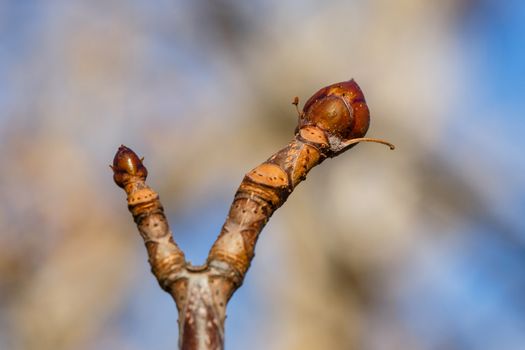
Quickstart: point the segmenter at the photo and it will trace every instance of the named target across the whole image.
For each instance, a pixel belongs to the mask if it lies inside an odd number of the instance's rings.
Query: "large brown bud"
[[[333,137],[337,138],[339,142],[344,142],[351,139],[364,137],[368,129],[370,120],[370,113],[362,92],[357,83],[353,79],[348,81],[333,84],[323,88],[313,95],[306,103],[303,109],[303,114],[300,120],[299,128],[306,126],[315,126],[323,130],[329,138]]]

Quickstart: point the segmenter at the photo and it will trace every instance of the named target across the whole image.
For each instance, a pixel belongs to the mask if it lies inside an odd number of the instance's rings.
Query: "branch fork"
[[[226,306],[233,293],[241,286],[254,255],[255,245],[261,231],[275,210],[283,204],[297,185],[306,178],[308,172],[327,158],[337,156],[360,142],[375,142],[385,144],[394,149],[393,145],[383,140],[364,138],[369,126],[370,115],[362,91],[354,80],[329,85],[320,90],[306,102],[303,111],[299,111],[298,125],[293,138],[287,146],[274,154],[267,160],[246,174],[235,195],[227,217],[219,235],[211,248],[206,263],[201,266],[194,266],[187,262],[183,252],[175,242],[158,195],[145,181],[148,173],[141,159],[128,147],[120,146],[114,158],[112,167],[115,183],[126,191],[128,207],[146,246],[152,271],[162,288],[174,298],[179,314],[179,348],[185,350],[212,350],[224,348],[224,326],[226,314]],[[296,97],[293,103],[297,107],[299,101]]]

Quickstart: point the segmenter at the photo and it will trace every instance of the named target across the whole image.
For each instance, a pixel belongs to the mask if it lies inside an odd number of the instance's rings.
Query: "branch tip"
[[[114,173],[114,180],[117,185],[122,188],[133,178],[138,178],[144,180],[146,179],[148,173],[142,162],[143,158],[139,158],[135,152],[129,148],[123,145],[121,145],[118,149],[113,161],[113,165],[111,167]]]
[[[273,213],[283,204],[297,185],[306,178],[308,172],[327,158],[335,157],[360,142],[372,142],[385,145],[394,151],[395,145],[382,139],[364,137],[369,127],[370,115],[363,93],[355,81],[351,79],[322,88],[306,101],[302,109],[298,107],[300,98],[294,97],[292,102],[299,116],[295,136],[288,145],[274,154],[269,159],[246,174],[235,195],[221,232],[214,243],[204,265],[193,265],[185,259],[184,254],[174,241],[158,194],[145,183],[148,172],[143,163],[145,157],[140,157],[132,150],[121,143],[110,166],[113,171],[115,184],[124,189],[127,195],[128,208],[131,212],[146,246],[152,271],[162,288],[174,297],[179,313],[179,345],[182,350],[205,349],[224,349],[224,323],[226,316],[226,306],[233,293],[241,286],[255,254],[255,246],[260,233]]]

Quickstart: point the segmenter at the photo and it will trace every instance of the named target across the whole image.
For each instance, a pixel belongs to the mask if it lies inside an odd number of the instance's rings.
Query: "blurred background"
[[[109,165],[119,145],[124,143],[146,159],[150,185],[160,193],[176,240],[194,264],[202,263],[223,222],[242,175],[290,141],[298,118],[291,102],[296,95],[303,101],[325,85],[354,77],[364,92],[373,117],[368,136],[384,138],[398,145],[394,153],[379,145],[363,144],[313,170],[271,220],[258,241],[257,254],[245,282],[230,302],[226,327],[226,349],[385,349],[525,349],[525,155],[525,88],[525,2],[517,0],[372,0],[336,1],[134,0],[72,1],[0,0],[0,301],[0,349],[176,349],[178,316],[172,299],[159,288],[148,267],[146,251],[127,210],[124,193],[114,185]]]

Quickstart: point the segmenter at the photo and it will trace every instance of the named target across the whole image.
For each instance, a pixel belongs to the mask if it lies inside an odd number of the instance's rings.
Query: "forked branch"
[[[242,283],[254,255],[255,244],[261,231],[275,210],[279,208],[311,169],[327,158],[336,156],[362,141],[384,143],[394,150],[393,144],[381,140],[364,138],[369,126],[369,111],[362,92],[354,80],[328,86],[320,90],[307,101],[299,117],[295,135],[289,144],[260,165],[246,174],[236,193],[228,215],[220,233],[209,253],[206,263],[201,266],[193,266],[185,260],[184,254],[174,241],[158,195],[145,183],[147,171],[139,157],[125,145],[120,147],[113,161],[114,181],[127,192],[128,207],[136,223],[147,248],[151,268],[161,287],[174,298],[179,314],[179,347],[184,350],[201,350],[224,349],[224,325],[227,301]]]

